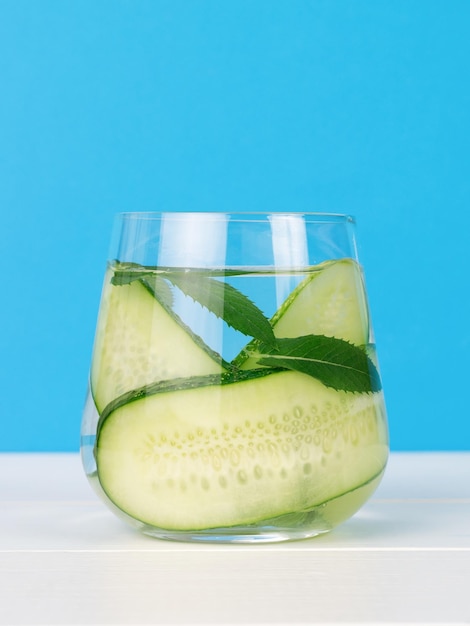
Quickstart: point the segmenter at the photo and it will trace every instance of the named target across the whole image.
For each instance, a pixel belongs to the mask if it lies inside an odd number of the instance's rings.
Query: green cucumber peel
[[[175,316],[172,310],[174,302],[173,292],[167,282],[162,277],[158,276],[153,276],[141,277],[139,280],[151,295],[155,297],[158,301],[165,309],[168,312]]]
[[[161,393],[166,393],[211,386],[217,386],[238,383],[264,377],[271,374],[282,370],[278,368],[260,368],[249,370],[235,370],[229,371],[219,374],[212,374],[183,378],[177,378],[159,381],[152,384],[143,386],[134,390],[125,393],[110,402],[104,409],[100,415],[97,426],[97,439],[104,423],[110,414],[118,408],[122,406],[149,396]]]

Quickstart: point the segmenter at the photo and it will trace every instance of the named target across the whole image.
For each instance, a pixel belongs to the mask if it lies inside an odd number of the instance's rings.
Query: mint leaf
[[[170,294],[166,293],[162,285],[163,279],[167,280],[188,296],[206,308],[236,330],[247,336],[255,338],[271,346],[275,345],[275,340],[271,324],[258,307],[245,295],[227,283],[214,279],[202,271],[194,270],[185,270],[173,271],[169,268],[159,268],[160,272],[156,277],[157,267],[147,267],[132,263],[124,263],[116,262],[116,269],[111,281],[113,285],[125,285],[139,279],[149,290],[153,289],[157,298],[171,304]],[[217,275],[224,277],[225,273],[219,269]],[[234,275],[238,273],[228,270],[227,275]]]
[[[114,273],[111,279],[111,284],[118,286],[127,285],[135,281],[140,281],[144,287],[164,305],[170,309],[173,304],[173,294],[167,282],[163,279],[162,275],[157,273],[151,269],[134,263],[121,263],[116,261],[117,268]]]
[[[305,373],[321,381],[324,385],[339,390],[353,392],[375,392],[381,390],[381,383],[378,371],[364,349],[337,338],[320,335],[309,335],[295,338],[281,338],[276,340],[276,346],[260,345],[252,355],[258,358],[259,365],[289,369]]]
[[[122,263],[118,261],[115,261],[114,273],[111,279],[111,284],[118,286],[130,284],[132,282],[136,280],[148,279],[155,275],[155,272],[150,269],[135,263]]]
[[[128,262],[122,262],[114,260],[114,274],[110,281],[114,285],[125,285],[137,280],[145,279],[158,273],[163,276],[171,272],[175,272],[174,268],[162,266],[144,266],[139,264]],[[241,276],[251,274],[251,270],[215,268],[210,270],[206,270],[204,275],[204,270],[186,270],[182,267],[178,272],[190,271],[195,274],[203,276],[209,272],[211,277],[220,277]]]
[[[177,272],[166,272],[164,276],[184,293],[223,320],[230,326],[245,335],[256,338],[270,346],[275,346],[275,340],[271,324],[261,311],[249,298],[226,282],[216,280],[199,272],[189,271],[185,273]]]

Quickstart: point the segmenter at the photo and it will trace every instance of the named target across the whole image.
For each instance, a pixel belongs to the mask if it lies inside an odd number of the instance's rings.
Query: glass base
[[[147,536],[167,541],[213,544],[219,543],[248,544],[275,543],[300,540],[310,538],[327,533],[356,513],[371,496],[379,484],[384,472],[384,468],[380,473],[365,484],[342,495],[319,505],[309,510],[291,513],[267,520],[263,520],[254,524],[217,528],[190,530],[175,530],[159,528],[142,522],[133,518],[114,505],[103,491],[95,472],[88,477],[95,491],[113,512],[124,521]]]
[[[247,544],[277,543],[289,541],[301,540],[311,538],[328,532],[332,529],[305,531],[301,532],[285,531],[274,531],[259,527],[255,533],[246,531],[246,534],[242,528],[236,534],[233,530],[230,534],[227,529],[222,529],[222,532],[211,531],[211,534],[198,533],[181,531],[168,532],[164,531],[159,532],[154,529],[142,529],[143,533],[154,538],[171,541],[212,544],[218,543]]]
[[[314,537],[329,532],[332,528],[323,528],[319,526],[301,530],[287,529],[279,529],[268,526],[256,526],[256,528],[245,527],[212,529],[200,531],[167,531],[154,528],[143,524],[140,529],[144,534],[159,539],[180,542],[202,543],[209,544],[222,543],[245,544],[277,543],[282,542],[300,540]]]

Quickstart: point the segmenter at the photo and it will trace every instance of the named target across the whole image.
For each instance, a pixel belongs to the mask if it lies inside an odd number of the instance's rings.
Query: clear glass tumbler
[[[103,289],[91,365],[89,393],[83,417],[81,447],[84,468],[93,486],[115,513],[145,533],[160,538],[186,541],[241,542],[277,541],[304,538],[326,532],[353,515],[370,497],[383,475],[388,456],[387,420],[362,270],[357,257],[353,219],[348,215],[284,213],[190,213],[126,213],[118,215]]]

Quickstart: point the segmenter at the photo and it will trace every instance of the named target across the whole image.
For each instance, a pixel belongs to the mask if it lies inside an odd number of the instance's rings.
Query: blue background
[[[0,252],[1,256],[0,365],[1,450],[76,450],[104,265],[107,254],[113,213],[123,210],[304,210],[348,212],[357,216],[361,259],[365,269],[389,412],[393,450],[470,449],[470,407],[468,396],[470,333],[470,173],[469,0],[167,0],[0,0]]]

